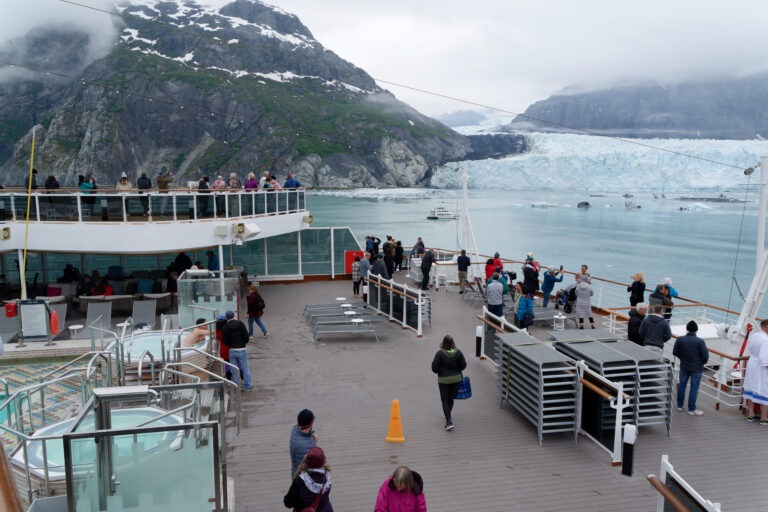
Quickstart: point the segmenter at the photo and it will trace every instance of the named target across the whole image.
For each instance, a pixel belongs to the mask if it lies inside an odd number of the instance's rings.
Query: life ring
[[[53,335],[57,335],[59,333],[60,325],[58,313],[55,311],[53,311],[50,317],[50,330]]]

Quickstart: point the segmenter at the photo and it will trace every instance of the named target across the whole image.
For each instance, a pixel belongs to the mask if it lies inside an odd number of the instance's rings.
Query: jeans
[[[467,280],[467,276],[468,272],[466,271],[458,271],[458,278],[460,286],[460,290],[462,293],[465,291]]]
[[[423,279],[422,277],[421,289],[424,290],[428,289],[429,282],[429,278],[430,270],[423,270],[422,268]]]
[[[542,289],[543,299],[542,304],[543,308],[546,308],[550,300],[552,290],[546,290]]]
[[[488,308],[487,308],[489,312],[498,317],[502,317],[504,313],[503,308],[503,302],[502,304],[494,305],[490,305],[489,303]]]
[[[260,317],[256,316],[254,317],[248,317],[248,326],[249,336],[253,336],[253,326],[254,320],[262,331],[263,334],[266,334],[268,332]]]
[[[353,294],[355,295],[359,295],[360,291],[360,287],[362,280],[363,279],[361,279],[353,281]]]
[[[247,351],[244,349],[240,350],[230,349],[229,355],[229,359],[232,366],[236,366],[240,371],[240,376],[242,377],[244,389],[248,390],[252,388],[251,379],[248,367],[247,358]],[[239,378],[237,372],[233,372],[233,380],[235,384],[238,384]]]
[[[696,402],[699,388],[702,376],[702,372],[691,372],[686,370],[680,369],[679,374],[679,382],[677,394],[677,404],[678,408],[682,408],[684,406],[685,398],[685,391],[690,378],[690,390],[688,400],[688,411],[696,411]]]
[[[439,383],[439,387],[442,405],[446,421],[451,421],[451,414],[455,399],[460,383],[445,384]]]

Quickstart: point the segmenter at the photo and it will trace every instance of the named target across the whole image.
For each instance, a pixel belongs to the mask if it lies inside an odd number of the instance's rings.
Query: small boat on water
[[[540,202],[533,202],[531,205],[532,208],[549,208],[550,206],[550,204],[546,202],[542,201],[538,201]]]
[[[630,209],[641,209],[641,205],[635,203],[631,201],[625,201],[625,208]]]
[[[582,201],[577,204],[577,208],[584,209],[586,209],[591,208],[591,204],[587,201]]]
[[[457,219],[459,214],[454,213],[447,209],[443,207],[437,207],[432,209],[426,219],[432,220],[451,219]]]

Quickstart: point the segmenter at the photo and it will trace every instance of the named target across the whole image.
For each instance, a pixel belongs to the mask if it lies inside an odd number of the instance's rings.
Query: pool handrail
[[[150,372],[151,374],[150,379],[150,383],[153,384],[155,380],[155,361],[154,357],[150,351],[145,349],[138,360],[137,365],[137,374],[138,384],[141,385],[142,383],[143,369],[143,361],[145,357],[148,357],[150,361]]]
[[[176,340],[172,342],[169,346],[169,353],[175,352],[181,343],[181,337],[185,332],[193,330],[194,328],[201,327],[210,326],[212,323],[215,327],[216,319],[209,321],[202,324],[189,326],[179,330],[179,331],[176,335]],[[179,358],[177,356],[174,360],[174,362],[178,362]],[[203,308],[206,309],[215,310],[211,308]],[[197,306],[191,306],[194,307],[199,307]]]
[[[90,383],[90,378],[93,373],[95,373],[96,368],[93,364],[96,358],[100,357],[105,360],[107,371],[107,378],[108,386],[112,386],[112,367],[111,363],[112,359],[112,351],[104,351],[102,352],[96,352],[91,359],[90,359],[86,369],[86,381]]]
[[[167,379],[165,377],[167,373],[179,376],[179,377],[192,379],[197,381],[193,383],[198,383],[202,380],[199,376],[193,375],[163,367],[160,371],[159,376],[159,380],[161,383],[166,382]]]
[[[4,391],[4,397],[6,397],[7,398],[9,394],[9,385],[6,379],[2,378],[0,378],[0,383],[3,387]]]
[[[235,406],[237,434],[240,434],[240,413],[241,391],[239,385],[219,375],[199,367],[190,362],[184,361],[178,361],[180,362],[168,363],[165,367],[180,367],[184,365],[187,365],[217,380],[222,382],[227,386],[233,387],[235,391]]]
[[[143,427],[156,421],[177,413],[184,411],[192,406],[196,404],[196,400],[193,400],[189,403],[172,410],[168,411],[158,416],[146,420],[141,423],[134,425],[129,428],[138,428]]]

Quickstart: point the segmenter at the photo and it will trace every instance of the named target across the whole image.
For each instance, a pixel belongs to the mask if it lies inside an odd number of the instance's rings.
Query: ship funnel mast
[[[461,172],[459,179],[462,187],[462,197],[459,224],[461,235],[459,249],[465,249],[470,257],[472,264],[471,269],[477,264],[479,266],[481,261],[475,237],[470,218],[468,202],[468,173],[467,162],[459,164],[459,169]],[[479,273],[473,273],[473,275],[482,275]]]
[[[768,157],[763,157],[760,163],[745,170],[744,175],[751,175],[758,167],[760,171],[759,192],[759,204],[756,257],[756,270],[735,328],[730,330],[729,337],[736,342],[742,340],[746,336],[748,323],[755,321],[755,317],[762,303],[768,284],[768,252],[765,246],[766,208],[766,191],[768,184]]]

